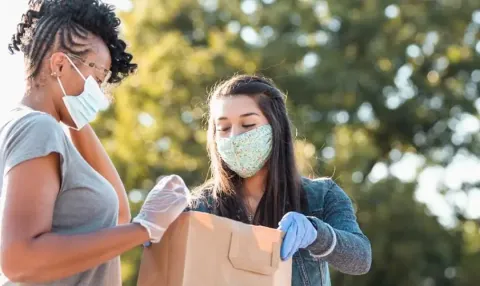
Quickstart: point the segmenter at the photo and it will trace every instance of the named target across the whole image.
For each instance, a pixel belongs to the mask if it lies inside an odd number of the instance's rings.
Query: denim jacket
[[[293,257],[292,286],[331,286],[328,264],[332,266],[342,273],[353,275],[359,275],[367,273],[370,269],[372,257],[370,242],[360,229],[355,216],[351,200],[343,190],[331,179],[318,179],[314,180],[304,179],[303,186],[308,200],[309,212],[304,214],[312,223],[317,230],[318,235],[316,241],[305,249],[300,249]],[[197,202],[190,210],[211,213],[212,209],[207,203]],[[210,197],[205,201],[212,201]]]

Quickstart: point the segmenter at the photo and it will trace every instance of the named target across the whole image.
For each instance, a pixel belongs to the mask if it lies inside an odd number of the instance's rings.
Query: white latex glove
[[[170,224],[184,211],[188,204],[189,192],[182,178],[177,175],[170,175],[162,178],[149,193],[138,215],[132,221],[141,225],[147,229],[150,237],[150,242],[155,243],[159,242]]]

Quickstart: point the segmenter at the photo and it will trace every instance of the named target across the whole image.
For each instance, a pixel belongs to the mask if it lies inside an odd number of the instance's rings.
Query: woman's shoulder
[[[50,115],[46,113],[33,110],[26,107],[20,107],[10,111],[6,117],[0,128],[0,141],[4,143],[2,145],[5,149],[21,147],[26,151],[30,151],[36,146],[39,148],[45,148],[53,144],[61,145],[65,141],[66,135],[62,127],[58,121]]]
[[[350,200],[347,194],[343,190],[332,178],[328,177],[324,177],[315,179],[307,178],[302,178],[302,185],[307,197],[308,202],[310,209],[316,209],[323,208],[323,205],[327,202]]]
[[[307,194],[311,193],[312,194],[319,194],[326,193],[336,186],[338,186],[334,181],[333,179],[329,177],[313,178],[309,178],[303,177],[302,180],[302,185]]]
[[[9,131],[10,135],[13,135],[13,133],[23,133],[26,131],[30,131],[31,133],[46,134],[59,133],[63,134],[63,130],[60,124],[50,115],[46,113],[34,110],[27,107],[18,107],[8,112],[4,122],[2,122],[2,127]]]
[[[8,173],[13,167],[23,162],[33,159],[46,156],[51,153],[58,153],[64,163],[67,153],[66,136],[60,124],[53,117],[48,114],[36,111],[26,108],[20,108],[17,110],[11,110],[13,114],[9,114],[9,120],[1,127],[0,134],[0,159],[4,174]]]

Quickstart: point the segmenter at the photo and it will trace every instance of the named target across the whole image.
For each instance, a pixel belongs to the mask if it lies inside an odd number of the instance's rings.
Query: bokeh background
[[[180,174],[191,187],[199,185],[208,175],[205,145],[206,93],[217,81],[237,73],[259,73],[272,78],[288,95],[288,105],[296,134],[296,152],[302,173],[306,176],[332,176],[354,200],[359,222],[373,244],[373,265],[369,274],[357,277],[343,275],[332,270],[333,286],[472,286],[480,284],[480,161],[478,157],[480,153],[480,0],[331,0],[112,0],[107,2],[116,5],[123,21],[122,32],[139,66],[139,72],[113,91],[115,105],[95,121],[94,126],[118,169],[128,190],[133,214],[137,212],[143,200],[158,176],[170,173]],[[26,6],[27,0],[16,0],[7,2],[1,12],[0,43],[5,47],[0,57],[3,67],[1,71],[0,117],[19,100],[23,93],[22,56],[8,54],[7,45]],[[135,285],[141,249],[136,249],[122,256],[124,285]]]

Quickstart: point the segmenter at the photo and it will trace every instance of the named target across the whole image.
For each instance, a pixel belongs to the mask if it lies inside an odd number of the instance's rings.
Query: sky
[[[423,168],[425,162],[423,158],[413,154],[405,154],[399,162],[390,167],[382,163],[378,163],[374,168],[368,179],[375,182],[384,178],[389,174],[393,175],[406,182],[419,180],[419,186],[415,195],[417,200],[426,204],[431,212],[439,217],[439,221],[446,227],[454,227],[453,211],[451,207],[452,203],[467,211],[468,216],[472,218],[480,218],[480,190],[475,190],[467,194],[463,192],[452,192],[446,196],[439,194],[438,186],[443,184],[452,189],[458,189],[462,182],[474,182],[479,179],[480,169],[480,160],[468,154],[456,156],[453,162],[446,169],[439,166]],[[1,91],[0,96],[0,122],[5,113],[19,101],[24,92],[23,73],[23,59],[21,54],[12,55],[8,53],[7,46],[21,16],[26,10],[28,0],[9,1],[8,9],[0,9],[0,62],[4,68],[0,72]],[[131,7],[130,0],[110,0],[104,1],[115,5],[117,9],[126,10]],[[470,118],[464,125],[471,132],[479,132],[479,120]],[[390,6],[385,12],[388,17],[394,12]],[[399,156],[393,152],[391,156]],[[423,171],[418,173],[419,168]]]

